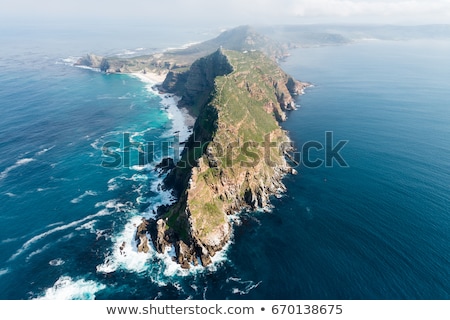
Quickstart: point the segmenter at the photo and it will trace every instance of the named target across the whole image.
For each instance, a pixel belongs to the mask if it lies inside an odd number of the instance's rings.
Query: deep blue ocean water
[[[315,84],[297,102],[302,106],[283,125],[299,149],[308,141],[325,142],[325,131],[332,131],[335,144],[340,140],[349,140],[340,153],[350,167],[298,168],[299,175],[285,177],[288,192],[280,199],[274,199],[272,212],[241,213],[232,241],[211,268],[182,272],[166,256],[155,254],[137,254],[131,249],[134,230],[142,216],[149,217],[156,206],[170,199],[170,194],[157,189],[161,178],[152,166],[103,168],[101,144],[111,141],[122,142],[123,133],[128,133],[136,141],[155,141],[156,151],[161,149],[161,142],[171,140],[175,126],[160,97],[147,84],[127,75],[109,75],[73,67],[71,61],[84,53],[117,54],[153,51],[211,37],[199,31],[158,35],[144,43],[126,37],[97,41],[103,34],[41,31],[39,38],[31,30],[19,30],[14,33],[2,32],[1,41],[7,44],[0,59],[0,232],[0,299],[188,299],[450,299],[450,164],[450,82],[450,43],[434,41],[389,42],[369,41],[346,46],[298,49],[281,66],[296,78]],[[123,256],[117,249],[124,241],[127,247]],[[320,150],[310,157],[324,157]]]

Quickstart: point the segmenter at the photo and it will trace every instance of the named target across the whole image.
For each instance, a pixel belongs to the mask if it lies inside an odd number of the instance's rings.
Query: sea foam
[[[61,276],[55,283],[52,287],[47,289],[41,297],[35,298],[41,300],[94,300],[97,292],[102,290],[106,288],[106,286],[97,282],[90,280],[78,279],[80,280],[75,280],[68,276]]]
[[[10,270],[5,268],[6,269],[0,269],[0,276],[6,275],[6,274],[10,272]]]
[[[68,224],[56,227],[40,234],[35,236],[29,240],[24,243],[21,248],[16,251],[7,261],[13,261],[24,252],[30,248],[30,246],[46,237],[51,234],[71,228],[75,227],[85,222],[93,219],[97,217],[109,215],[112,213],[107,209],[103,209],[95,214],[93,214],[79,220],[74,221]]]
[[[65,261],[59,258],[55,259],[54,259],[50,261],[49,260],[49,265],[53,266],[57,267],[55,266],[60,266],[64,264],[65,262]]]
[[[139,273],[143,272],[147,270],[147,262],[150,256],[153,252],[153,248],[149,254],[139,253],[137,251],[137,247],[135,239],[136,229],[141,222],[142,217],[136,216],[131,218],[124,228],[122,232],[114,237],[113,242],[113,247],[110,252],[106,257],[103,263],[96,267],[98,273],[111,273],[120,268]]]
[[[70,202],[74,204],[76,204],[82,201],[85,197],[90,196],[97,196],[97,192],[91,190],[87,190],[81,195],[76,198],[72,199]]]
[[[0,174],[0,180],[2,180],[6,178],[11,171],[27,164],[36,160],[33,158],[22,158],[24,159],[17,160],[15,164],[8,167],[3,171]]]
[[[34,155],[39,156],[40,156],[46,153],[51,150],[56,146],[54,145],[48,148],[45,148],[35,153],[37,154]]]

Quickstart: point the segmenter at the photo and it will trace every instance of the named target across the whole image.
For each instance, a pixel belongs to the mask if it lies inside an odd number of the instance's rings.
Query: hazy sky
[[[112,20],[121,18],[127,20],[133,19],[151,21],[156,23],[180,25],[189,23],[196,24],[204,23],[217,25],[304,23],[375,23],[408,24],[450,23],[450,0],[345,0],[266,0],[256,1],[234,0],[225,0],[218,2],[210,0],[94,0],[0,0],[0,19],[19,22],[24,20],[41,21],[59,20],[76,22],[81,21],[91,21],[95,19],[102,21]]]

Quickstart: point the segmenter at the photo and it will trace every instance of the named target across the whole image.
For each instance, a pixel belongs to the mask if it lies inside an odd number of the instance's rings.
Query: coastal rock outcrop
[[[147,236],[148,231],[149,223],[146,219],[143,219],[141,223],[137,228],[135,240],[136,240],[138,252],[142,252],[147,253],[150,249],[149,244],[149,240]]]
[[[76,65],[80,65],[89,67],[93,68],[97,68],[99,69],[102,62],[104,58],[100,56],[92,54],[87,54],[87,55],[79,59],[78,60],[75,64]]]

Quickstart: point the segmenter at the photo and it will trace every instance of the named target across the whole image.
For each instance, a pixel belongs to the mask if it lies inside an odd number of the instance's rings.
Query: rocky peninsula
[[[180,105],[190,108],[197,117],[193,134],[186,144],[182,159],[166,177],[165,183],[177,192],[179,199],[175,204],[165,209],[159,219],[149,228],[154,244],[158,251],[163,252],[167,246],[174,244],[178,262],[185,268],[200,263],[205,266],[211,263],[211,257],[226,244],[233,230],[227,216],[245,209],[254,210],[267,207],[271,196],[286,191],[282,179],[285,174],[296,172],[287,163],[285,155],[291,148],[291,143],[287,134],[280,126],[279,122],[286,120],[286,111],[296,109],[293,95],[301,93],[305,85],[295,80],[283,72],[275,62],[259,51],[243,52],[219,49],[212,54],[194,62],[187,75],[182,76],[174,83],[167,77],[162,87],[182,96]]]
[[[179,162],[171,166],[164,181],[165,187],[174,190],[178,200],[172,205],[160,208],[157,219],[144,220],[137,228],[136,241],[140,251],[148,251],[147,243],[151,241],[158,252],[165,252],[170,245],[175,248],[177,262],[185,269],[199,264],[206,266],[211,263],[211,259],[230,239],[232,228],[228,216],[245,209],[254,210],[267,207],[271,197],[287,190],[282,181],[284,175],[297,173],[286,161],[286,154],[293,148],[287,133],[279,124],[286,119],[286,111],[296,109],[294,96],[302,93],[307,84],[298,81],[289,76],[278,66],[277,59],[286,56],[285,48],[266,37],[258,34],[248,27],[241,27],[226,32],[214,39],[178,52],[123,60],[103,58],[91,55],[79,60],[80,64],[98,68],[106,72],[149,72],[167,74],[159,90],[180,96],[179,106],[187,109],[196,119],[192,134],[186,143]]]

